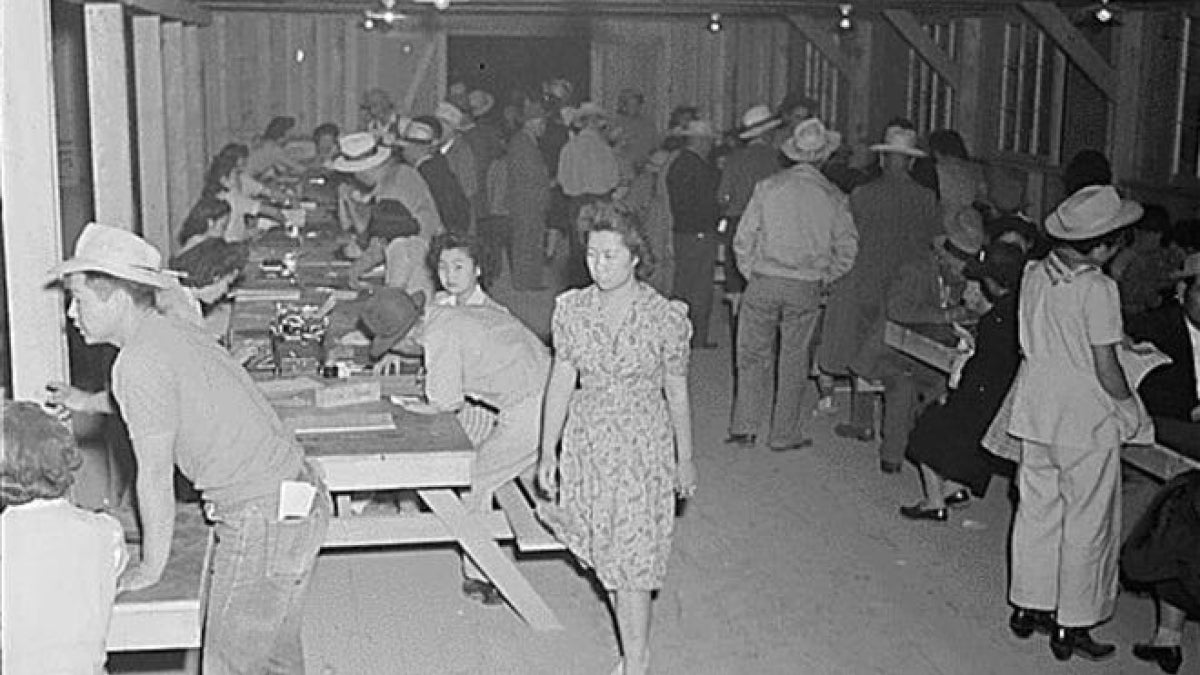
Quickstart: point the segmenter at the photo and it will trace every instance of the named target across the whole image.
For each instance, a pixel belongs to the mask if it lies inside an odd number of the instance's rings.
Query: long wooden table
[[[956,359],[962,357],[955,343],[950,342],[944,331],[931,330],[928,326],[906,325],[889,321],[885,330],[885,344],[945,372],[949,371]],[[1167,480],[1187,470],[1200,469],[1200,462],[1158,443],[1142,445],[1127,445],[1122,447],[1122,460],[1129,464],[1163,480]]]

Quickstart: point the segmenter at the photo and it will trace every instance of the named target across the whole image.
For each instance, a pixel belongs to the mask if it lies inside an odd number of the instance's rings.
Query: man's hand
[[[548,497],[553,498],[557,490],[557,460],[552,452],[547,452],[543,451],[539,458],[537,468],[537,482],[540,488]]]
[[[676,490],[680,498],[685,499],[689,499],[694,496],[697,488],[697,471],[693,460],[690,459],[678,462],[676,473]]]
[[[106,408],[102,409],[97,399],[102,395],[107,398],[107,391],[93,394],[59,381],[54,381],[46,384],[47,396],[44,405],[48,411],[61,419],[65,419],[73,412],[107,412]]]
[[[395,375],[399,374],[404,359],[399,355],[390,353],[385,355],[371,368],[374,375]]]
[[[162,571],[155,572],[149,571],[143,564],[130,564],[126,569],[119,579],[117,585],[117,592],[121,593],[140,590],[152,586],[160,581],[162,575]]]

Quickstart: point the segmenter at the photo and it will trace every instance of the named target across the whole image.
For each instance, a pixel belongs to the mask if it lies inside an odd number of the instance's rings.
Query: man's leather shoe
[[[1029,609],[1017,607],[1009,618],[1009,627],[1016,636],[1023,639],[1030,637],[1035,631],[1045,634],[1051,634],[1056,627],[1054,613],[1050,611]]]
[[[938,509],[926,508],[919,503],[911,506],[901,506],[899,509],[900,514],[904,517],[911,520],[929,520],[943,522],[948,519],[948,514],[947,509],[943,508]]]
[[[971,499],[971,496],[969,491],[965,489],[961,489],[950,495],[944,497],[944,503],[950,507],[956,507],[965,505],[969,503]]]
[[[875,436],[874,430],[847,423],[843,423],[835,426],[834,432],[837,436],[851,439],[863,442],[869,442],[874,440]]]
[[[1138,659],[1143,661],[1154,662],[1165,672],[1173,675],[1179,671],[1183,660],[1181,646],[1160,646],[1149,644],[1134,644],[1132,651],[1134,656]]]
[[[809,438],[806,438],[796,442],[779,445],[773,444],[769,446],[772,451],[780,453],[808,448],[813,445],[813,440]]]
[[[1098,661],[1110,658],[1115,654],[1115,645],[1095,642],[1087,628],[1066,627],[1058,626],[1050,636],[1050,648],[1055,658],[1060,661],[1069,660],[1074,653],[1088,660]]]
[[[757,441],[756,435],[752,434],[740,434],[732,433],[726,438],[725,443],[745,447],[751,447],[755,445]]]

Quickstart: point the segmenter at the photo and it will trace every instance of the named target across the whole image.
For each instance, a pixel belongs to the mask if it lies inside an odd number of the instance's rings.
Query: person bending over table
[[[255,196],[254,189],[244,180],[244,172],[240,165],[241,161],[235,154],[222,152],[212,162],[207,173],[203,194],[203,198],[215,198],[226,202],[230,206],[231,212],[228,226],[224,236],[227,241],[242,241],[262,230],[261,223],[263,219],[281,224],[285,219],[282,211],[263,202]]]
[[[1200,254],[1193,254],[1186,259],[1181,270],[1175,273],[1178,301],[1130,322],[1128,331],[1133,340],[1150,341],[1172,359],[1171,363],[1151,371],[1141,382],[1138,391],[1154,421],[1156,441],[1194,459],[1200,459],[1200,353]]]
[[[900,507],[900,514],[908,519],[944,521],[948,518],[947,506],[965,505],[973,494],[983,497],[1000,460],[980,447],[980,442],[1009,389],[1020,361],[1016,324],[1017,310],[1017,292],[1025,259],[1024,252],[1011,244],[992,244],[985,248],[982,261],[969,262],[963,273],[970,282],[963,293],[968,305],[982,315],[978,325],[975,350],[963,369],[957,387],[952,389],[944,402],[932,405],[920,416],[908,440],[907,457],[917,465],[921,475],[925,499],[914,505]]]
[[[106,657],[105,644],[118,577],[128,560],[120,522],[109,515],[89,512],[70,503],[67,496],[82,459],[69,429],[32,402],[6,402],[1,413],[4,452],[0,453],[0,540],[5,559],[0,567],[0,585],[4,590],[0,612],[0,650],[7,675],[42,675],[48,673],[102,673]]]
[[[294,128],[296,121],[294,117],[284,116],[276,116],[270,120],[266,128],[249,153],[246,170],[251,177],[261,180],[272,177],[286,175],[298,175],[304,172],[304,165],[289,156],[284,146],[288,133]]]
[[[348,284],[351,289],[360,289],[364,287],[361,277],[381,263],[385,265],[385,286],[399,288],[410,294],[422,293],[426,299],[433,295],[433,283],[426,264],[426,257],[429,251],[428,242],[419,236],[419,225],[408,209],[398,200],[386,199],[375,204],[366,233],[368,243],[361,256],[354,260],[349,268]]]
[[[567,291],[557,297],[551,325],[556,353],[546,399],[537,481],[547,493],[559,495],[557,504],[540,504],[538,513],[582,564],[594,569],[614,610],[623,658],[613,673],[635,675],[648,673],[650,654],[651,593],[663,586],[672,539],[677,497],[691,498],[696,491],[696,471],[692,456],[691,415],[687,382],[691,328],[684,302],[667,300],[643,281],[653,261],[636,226],[610,203],[585,206],[581,214],[588,269],[595,283],[585,288]]]
[[[129,431],[137,464],[136,492],[143,537],[142,556],[123,573],[117,587],[123,591],[145,588],[160,581],[168,559],[174,528],[173,464],[177,466],[203,496],[206,514],[216,530],[211,566],[211,584],[204,623],[202,657],[206,674],[282,672],[304,672],[301,637],[304,600],[332,507],[327,490],[299,446],[248,374],[211,338],[187,324],[161,315],[154,307],[155,293],[166,286],[157,249],[127,230],[93,223],[86,226],[76,246],[76,255],[54,269],[70,297],[68,316],[89,344],[109,343],[120,350],[113,366],[113,393]]]
[[[418,342],[423,346],[426,371],[425,402],[402,402],[404,409],[417,414],[457,413],[469,399],[496,410],[495,424],[478,445],[469,494],[464,500],[469,511],[478,513],[489,508],[496,489],[523,473],[532,479],[539,438],[543,398],[550,368],[550,358],[546,346],[522,323],[505,310],[489,306],[430,306]],[[370,351],[373,358],[384,357],[413,323],[410,297],[396,289],[383,289],[374,295],[364,310],[363,321],[375,336]],[[489,606],[502,602],[498,591],[475,565],[464,556],[462,593]]]
[[[224,239],[230,222],[231,210],[229,203],[213,196],[204,196],[195,203],[185,219],[177,237],[180,245],[176,255],[182,255],[195,246],[210,239]]]
[[[339,140],[340,154],[328,165],[332,170],[353,175],[355,186],[348,181],[338,183],[338,218],[343,230],[357,234],[365,232],[373,205],[378,201],[392,199],[400,201],[416,219],[420,228],[420,236],[428,241],[443,231],[443,225],[430,190],[417,170],[393,159],[391,148],[381,145],[372,133],[360,132],[343,135]]]

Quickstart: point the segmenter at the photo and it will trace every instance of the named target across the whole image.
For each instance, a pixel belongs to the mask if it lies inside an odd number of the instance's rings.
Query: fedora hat
[[[1200,253],[1193,253],[1184,260],[1180,269],[1171,274],[1171,278],[1176,279],[1189,279],[1195,277],[1200,276]]]
[[[741,127],[738,132],[738,137],[743,140],[749,140],[757,137],[781,125],[782,121],[777,115],[773,114],[767,105],[756,105],[747,110],[743,115],[741,121]]]
[[[396,140],[397,144],[403,146],[426,146],[435,144],[439,141],[443,133],[442,125],[438,119],[424,116],[411,119],[401,130]]]
[[[885,130],[883,143],[871,145],[869,149],[874,152],[903,154],[912,157],[926,157],[927,153],[917,148],[917,133],[913,130],[898,126],[890,126]]]
[[[934,237],[934,245],[949,253],[955,257],[966,261],[977,259],[986,242],[986,238],[981,214],[972,207],[964,207],[943,220],[943,226],[944,234]]]
[[[353,173],[372,169],[384,163],[390,158],[391,149],[380,145],[374,134],[367,132],[357,132],[344,135],[338,140],[340,154],[329,163],[329,168],[339,172]]]
[[[1143,216],[1143,206],[1132,200],[1122,199],[1113,185],[1085,186],[1060,203],[1044,222],[1047,233],[1054,238],[1062,240],[1082,240],[1098,237],[1136,222]]]
[[[447,101],[442,101],[437,105],[434,115],[438,120],[442,122],[444,127],[443,132],[448,135],[450,132],[462,130],[466,121],[464,113],[455,105]]]
[[[810,118],[798,124],[793,131],[792,135],[782,144],[781,149],[785,156],[794,161],[804,163],[815,163],[823,161],[829,157],[841,144],[841,136],[837,131],[828,130],[818,118]]]
[[[491,94],[483,90],[472,90],[467,97],[469,109],[472,116],[477,118],[486,114],[494,107],[495,99]]]
[[[165,288],[171,283],[168,274],[162,268],[162,256],[156,248],[137,235],[123,229],[92,222],[86,225],[76,243],[74,256],[51,269],[50,274],[58,280],[72,273],[85,272],[101,272],[112,276],[159,289]]]
[[[420,317],[420,308],[414,298],[400,288],[385,287],[375,291],[364,305],[360,315],[361,322],[373,336],[368,353],[373,360],[381,357],[409,332]]]

